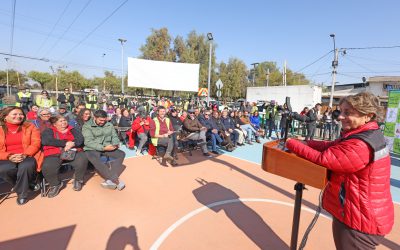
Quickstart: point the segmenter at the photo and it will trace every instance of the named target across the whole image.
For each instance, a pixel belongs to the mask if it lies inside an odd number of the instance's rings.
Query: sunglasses
[[[205,116],[209,116],[211,114],[204,114]]]

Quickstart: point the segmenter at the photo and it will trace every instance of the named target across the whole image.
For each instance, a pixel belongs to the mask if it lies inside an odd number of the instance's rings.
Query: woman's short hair
[[[37,115],[40,116],[41,112],[44,111],[48,111],[50,114],[50,110],[47,108],[39,108],[37,111]]]
[[[61,119],[65,119],[65,120],[67,119],[63,116],[59,114],[55,115],[49,118],[49,122],[53,125],[58,121]]]
[[[373,114],[372,121],[380,119],[382,114],[382,109],[383,109],[379,104],[379,99],[373,94],[369,92],[364,92],[354,95],[350,95],[345,97],[341,99],[339,105],[340,105],[345,102],[352,106],[353,108],[362,114],[366,115],[371,114]]]

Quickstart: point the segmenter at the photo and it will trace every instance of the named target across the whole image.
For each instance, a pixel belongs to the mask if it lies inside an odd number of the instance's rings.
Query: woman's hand
[[[65,146],[64,149],[64,151],[67,151],[73,148],[74,146],[75,148],[75,143],[72,141],[68,141]]]
[[[8,159],[10,161],[14,163],[19,163],[23,161],[23,160],[27,157],[22,154],[13,154],[9,156]]]

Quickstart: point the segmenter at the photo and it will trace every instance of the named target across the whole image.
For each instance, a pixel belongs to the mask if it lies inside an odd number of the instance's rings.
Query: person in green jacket
[[[125,183],[119,179],[117,172],[117,168],[121,168],[125,157],[125,152],[119,149],[119,145],[120,141],[113,125],[107,121],[107,113],[103,110],[98,110],[94,112],[94,118],[85,123],[82,128],[82,132],[85,142],[84,150],[88,159],[99,173],[105,180],[101,185],[104,188],[121,190],[125,187]],[[102,156],[113,159],[108,164],[103,162],[101,159]]]

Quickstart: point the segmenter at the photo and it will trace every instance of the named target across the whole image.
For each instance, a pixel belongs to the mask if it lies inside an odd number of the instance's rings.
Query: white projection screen
[[[135,87],[150,88],[164,90],[191,91],[198,91],[199,83],[199,71],[200,65],[198,64],[179,63],[159,61],[147,60],[128,57],[128,87]]]

